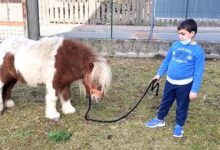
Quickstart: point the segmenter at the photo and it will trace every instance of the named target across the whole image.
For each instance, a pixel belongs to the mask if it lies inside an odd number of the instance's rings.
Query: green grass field
[[[162,128],[150,129],[145,127],[144,123],[155,116],[159,105],[164,84],[165,78],[161,80],[159,96],[155,97],[151,92],[127,118],[115,123],[111,123],[105,124],[101,123],[89,122],[83,119],[88,106],[87,99],[79,95],[79,90],[74,83],[71,87],[71,94],[72,103],[76,109],[76,114],[72,115],[63,115],[62,112],[60,121],[56,122],[49,120],[44,117],[45,105],[44,101],[45,87],[41,86],[33,88],[19,83],[13,90],[12,97],[16,103],[15,107],[6,110],[4,114],[0,117],[0,149],[5,150],[40,150],[44,149],[49,150],[55,149],[64,150],[71,150],[75,149],[86,150],[100,150],[104,149],[121,150],[150,150],[155,149],[162,150],[167,149],[174,150],[178,149],[185,150],[191,150],[206,149],[215,150],[220,149],[220,61],[207,61],[206,66],[203,83],[197,100],[191,103],[187,122],[184,128],[185,133],[183,138],[174,138],[172,134],[175,123],[175,103],[172,107],[169,114],[166,119],[166,126]],[[162,60],[158,59],[111,59],[111,63],[113,75],[113,79],[112,86],[108,94],[100,104],[93,104],[90,116],[92,118],[109,120],[116,118],[125,112],[140,99],[146,87],[154,76]],[[72,136],[68,139],[60,142],[51,140],[48,135],[53,132],[65,132]],[[57,107],[61,112],[60,102]]]

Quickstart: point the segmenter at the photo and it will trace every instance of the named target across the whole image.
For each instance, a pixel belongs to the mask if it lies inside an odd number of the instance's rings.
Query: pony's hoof
[[[11,99],[5,101],[5,105],[7,108],[11,108],[11,107],[15,106],[15,104],[13,100]]]
[[[56,112],[53,113],[49,112],[47,113],[46,114],[46,118],[53,120],[56,120],[54,121],[59,120],[60,116],[60,113]]]
[[[4,106],[1,102],[0,107],[0,115],[3,114],[4,108]]]
[[[72,106],[68,106],[70,107],[62,107],[62,112],[65,114],[74,114],[76,111],[74,107]]]
[[[4,108],[1,112],[0,110],[0,116],[2,116],[4,114],[5,110]]]
[[[53,118],[54,121],[57,122],[61,119],[59,118]]]

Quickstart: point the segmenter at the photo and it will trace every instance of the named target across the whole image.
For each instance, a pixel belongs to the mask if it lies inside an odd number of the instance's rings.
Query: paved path
[[[109,25],[74,25],[76,26],[70,25],[49,25],[51,26],[46,26],[42,27],[41,33],[43,36],[54,35],[56,34],[71,38],[86,38],[105,39],[110,39],[111,37],[111,26]],[[113,33],[112,35],[113,39],[148,39],[150,31],[150,27],[148,26],[113,26]],[[220,27],[198,27],[198,32],[195,38],[199,41],[216,42],[220,42]],[[153,39],[169,41],[172,40],[178,40],[178,36],[176,31],[176,27],[154,27],[153,34]]]

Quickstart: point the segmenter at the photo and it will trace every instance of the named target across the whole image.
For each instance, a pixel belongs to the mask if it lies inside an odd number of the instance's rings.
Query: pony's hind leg
[[[8,108],[13,107],[15,104],[13,100],[11,98],[11,93],[12,89],[16,83],[18,81],[16,79],[12,79],[12,80],[8,82],[8,83],[3,86],[3,94],[4,106]]]
[[[70,85],[68,85],[64,87],[59,90],[58,89],[58,94],[60,101],[62,105],[62,112],[65,114],[72,114],[76,112],[75,108],[72,106],[70,99]]]
[[[52,119],[56,121],[58,121],[60,117],[60,113],[57,111],[56,106],[57,98],[55,90],[52,85],[52,82],[48,83],[47,82],[46,87],[47,93],[45,97],[46,101],[46,117],[50,119]]]

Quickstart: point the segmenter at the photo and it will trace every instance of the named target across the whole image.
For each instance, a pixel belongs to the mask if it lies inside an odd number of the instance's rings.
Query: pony
[[[107,92],[110,86],[112,78],[112,74],[110,66],[107,60],[101,56],[94,50],[81,42],[71,39],[66,39],[62,37],[55,36],[53,37],[44,37],[37,41],[31,40],[23,37],[17,38],[9,38],[2,42],[0,46],[0,111],[1,115],[5,108],[13,107],[15,104],[11,97],[11,91],[17,81],[32,86],[36,86],[40,84],[44,84],[46,88],[45,102],[46,106],[45,113],[45,117],[54,120],[58,120],[60,117],[60,113],[56,110],[56,105],[58,98],[61,102],[62,112],[65,114],[73,114],[77,110],[71,105],[70,94],[70,86],[72,82],[79,82],[81,91],[97,102],[101,101],[103,97]]]

